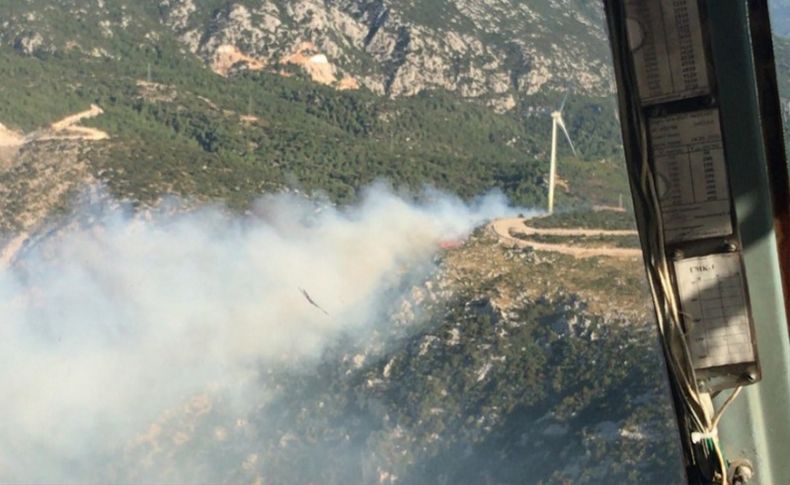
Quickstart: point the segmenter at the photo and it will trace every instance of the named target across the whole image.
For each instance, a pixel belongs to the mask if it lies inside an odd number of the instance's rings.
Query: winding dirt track
[[[105,132],[94,128],[79,126],[80,121],[102,115],[104,110],[92,103],[89,109],[66,117],[52,124],[46,128],[36,130],[27,134],[11,130],[0,124],[0,148],[11,149],[17,149],[27,143],[34,141],[69,140],[95,141],[107,139],[109,135]]]
[[[8,129],[0,122],[0,147],[16,147],[24,143],[24,138],[23,134],[13,130]]]
[[[16,153],[21,147],[30,142],[58,140],[79,141],[95,141],[107,139],[109,135],[103,131],[89,127],[79,126],[80,122],[103,114],[103,110],[95,104],[91,104],[89,109],[66,117],[53,123],[49,127],[36,130],[27,134],[11,130],[0,124],[0,170],[4,170],[6,164],[13,163],[13,159]],[[24,245],[29,236],[28,232],[22,231],[4,245],[0,245],[0,271],[11,265],[16,255]]]
[[[623,248],[611,246],[594,246],[585,247],[568,244],[540,242],[516,237],[516,234],[523,237],[536,236],[593,237],[605,236],[620,237],[638,235],[635,230],[611,230],[576,228],[535,228],[526,225],[524,218],[508,218],[495,220],[488,226],[498,238],[501,243],[513,247],[529,247],[535,250],[555,252],[572,256],[576,258],[586,258],[604,256],[626,258],[639,258],[642,254],[641,249]]]
[[[105,139],[109,137],[107,133],[94,128],[79,126],[78,125],[82,120],[92,118],[103,114],[103,110],[95,104],[91,104],[90,109],[73,115],[68,116],[61,120],[51,124],[49,132],[34,137],[38,140],[55,140],[59,139],[74,140],[96,141]]]

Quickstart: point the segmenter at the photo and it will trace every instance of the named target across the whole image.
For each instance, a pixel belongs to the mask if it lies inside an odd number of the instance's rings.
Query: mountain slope
[[[502,110],[514,107],[518,98],[550,89],[558,92],[570,88],[581,94],[600,95],[611,93],[612,85],[601,10],[595,1],[526,4],[518,1],[445,0],[434,2],[360,0],[325,2],[320,0],[274,1],[221,1],[165,0],[155,7],[114,0],[48,2],[39,0],[5,9],[2,42],[28,54],[78,51],[89,56],[122,58],[126,53],[117,40],[129,36],[155,42],[168,32],[174,34],[183,47],[225,75],[233,66],[288,72],[289,68],[302,67],[312,79],[344,88],[364,87],[377,94],[412,95],[426,89],[444,89],[466,98],[480,98]],[[54,19],[65,20],[66,27],[53,23]]]
[[[316,363],[304,367],[262,365],[258,385],[268,391],[243,412],[220,391],[209,389],[184,401],[184,405],[167,411],[108,461],[110,466],[92,472],[117,483],[164,482],[194,483],[465,484],[492,483],[683,483],[679,450],[669,397],[644,293],[643,270],[638,260],[579,260],[562,255],[504,248],[482,228],[464,245],[438,255],[439,270],[408,289],[406,296],[382,308],[382,317],[361,337],[353,332],[339,336]]]
[[[0,236],[32,233],[25,251],[43,237],[58,241],[57,222],[84,185],[108,187],[110,206],[129,201],[135,209],[176,193],[186,206],[219,200],[236,210],[252,212],[261,193],[290,190],[344,204],[355,200],[361,188],[380,176],[400,186],[434,185],[469,199],[497,187],[517,203],[536,206],[544,203],[549,114],[569,87],[573,90],[564,115],[582,156],[574,159],[562,145],[560,206],[614,204],[626,189],[612,100],[608,56],[598,3],[555,0],[539,2],[452,0],[430,2],[358,0],[228,1],[33,0],[0,3],[1,122],[26,142],[0,155]],[[99,457],[109,468],[87,470],[92,479],[115,482],[412,483],[564,483],[681,482],[676,434],[643,286],[643,269],[637,260],[582,259],[502,247],[482,227],[470,241],[436,255],[439,270],[388,308],[366,341],[342,334],[315,364],[302,368],[261,366],[261,387],[272,392],[241,411],[210,388],[167,412],[114,455]],[[95,103],[104,113],[81,123],[110,135],[104,140],[42,139],[57,119],[87,109]]]
[[[519,204],[543,205],[549,130],[548,115],[569,88],[572,92],[565,117],[583,160],[564,159],[560,175],[569,185],[562,204],[596,203],[613,205],[627,188],[619,168],[621,156],[603,20],[597,1],[561,1],[539,2],[448,0],[429,2],[348,0],[340,2],[301,0],[294,2],[263,1],[167,0],[155,5],[118,0],[76,1],[33,0],[0,5],[0,63],[5,74],[0,94],[9,101],[0,107],[0,123],[27,133],[96,102],[106,113],[90,123],[110,133],[110,142],[94,145],[84,157],[94,179],[108,184],[115,195],[146,204],[166,192],[189,197],[223,199],[240,208],[262,192],[291,187],[308,193],[322,191],[338,203],[353,200],[359,188],[380,177],[414,188],[426,183],[470,197],[497,186]],[[782,42],[777,40],[777,61],[783,73],[787,70]],[[562,144],[561,158],[570,155]]]
[[[419,187],[426,183],[469,197],[497,186],[519,204],[542,205],[545,189],[545,163],[550,125],[547,114],[561,97],[543,92],[524,97],[519,108],[504,114],[443,89],[414,96],[382,97],[367,89],[343,90],[313,82],[299,67],[278,65],[258,72],[236,67],[223,78],[205,67],[204,60],[188,51],[171,16],[175,6],[157,8],[120,1],[104,2],[89,8],[82,2],[38,2],[0,6],[3,20],[0,65],[5,74],[0,93],[8,102],[0,106],[0,123],[29,134],[58,119],[97,104],[105,114],[85,123],[109,133],[108,141],[80,145],[81,162],[92,180],[106,184],[117,197],[147,204],[167,192],[198,199],[220,199],[242,208],[262,192],[292,188],[309,193],[322,192],[338,203],[353,200],[359,189],[379,177],[401,186]],[[574,95],[568,104],[566,119],[585,160],[604,160],[601,165],[568,159],[564,174],[571,189],[560,194],[570,204],[597,202],[613,204],[626,185],[617,161],[619,132],[609,99]],[[57,156],[36,141],[23,147],[11,170],[2,173],[7,187],[18,187],[38,157]],[[5,210],[3,228],[19,228],[24,206],[19,189],[2,193]],[[70,168],[56,165],[44,175],[59,179],[57,170]],[[213,9],[204,4],[188,18]],[[32,194],[35,199],[48,199],[44,194]],[[570,154],[563,146],[561,156]]]

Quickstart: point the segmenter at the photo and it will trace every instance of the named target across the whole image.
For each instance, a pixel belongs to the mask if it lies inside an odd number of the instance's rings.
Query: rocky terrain
[[[364,338],[342,337],[324,353],[316,368],[266,368],[259,385],[272,391],[251,413],[239,414],[220,392],[207,390],[169,411],[132,441],[106,471],[113,481],[291,483],[459,483],[682,483],[676,432],[659,353],[655,346],[639,261],[608,258],[581,261],[569,256],[504,247],[483,227],[462,246],[438,255],[439,271],[411,288],[406,298],[394,303],[373,333]]]
[[[562,0],[528,3],[511,0],[444,0],[437,2],[362,0],[327,2],[320,0],[279,1],[271,0],[226,2],[186,0],[163,0],[155,7],[144,7],[117,0],[43,2],[39,0],[9,10],[0,31],[0,41],[25,55],[36,55],[78,52],[87,57],[122,60],[127,53],[118,48],[116,37],[132,35],[151,45],[173,36],[183,49],[199,57],[214,71],[224,76],[239,70],[266,70],[286,75],[300,74],[313,81],[343,89],[366,88],[374,93],[395,96],[413,95],[425,90],[442,89],[464,98],[481,100],[500,111],[512,110],[524,98],[538,93],[572,91],[583,95],[609,96],[614,88],[603,16],[599,2]],[[772,4],[776,31],[781,35],[788,34],[787,3],[777,0]],[[83,31],[62,32],[51,25],[51,15],[67,18],[85,27]]]
[[[0,3],[0,214],[0,283],[9,284],[3,269],[40,240],[57,236],[87,186],[112,203],[142,213],[175,198],[188,207],[219,203],[228,213],[254,215],[261,194],[286,192],[340,206],[356,203],[373,181],[383,178],[406,190],[432,185],[469,201],[495,187],[521,207],[544,206],[550,114],[566,91],[571,92],[564,116],[581,156],[560,152],[560,218],[482,226],[466,241],[450,241],[436,252],[434,272],[398,287],[406,296],[389,303],[368,334],[341,334],[310,365],[260,364],[254,381],[262,392],[239,407],[215,382],[192,394],[98,458],[101,467],[78,467],[67,455],[63,468],[73,477],[112,482],[289,483],[682,483],[673,417],[629,216],[592,214],[591,206],[614,206],[627,193],[603,19],[595,0],[450,0],[417,2],[409,0],[160,0],[31,0]],[[789,41],[777,37],[777,63],[782,74],[790,72]],[[787,1],[775,2],[777,33],[787,33]],[[785,114],[790,114],[788,76],[780,75]],[[0,482],[10,462],[0,455]],[[18,305],[0,290],[0,304]],[[579,230],[579,220],[603,224]],[[36,304],[40,289],[34,286],[29,299]]]
[[[0,94],[9,102],[0,107],[1,136],[33,131],[96,103],[106,114],[87,124],[108,134],[110,140],[83,160],[94,178],[109,186],[114,195],[146,203],[164,192],[229,200],[238,207],[250,203],[261,191],[298,187],[307,192],[323,191],[339,203],[353,200],[359,189],[379,177],[414,188],[426,182],[469,197],[496,185],[519,204],[542,204],[550,124],[547,117],[566,91],[572,93],[564,116],[581,155],[577,160],[560,150],[566,169],[559,174],[568,183],[565,204],[613,204],[626,187],[620,170],[621,158],[607,42],[600,5],[595,0],[538,2],[458,0],[427,2],[365,0],[231,1],[164,0],[152,5],[121,0],[31,0],[0,5],[0,66],[6,75]],[[777,37],[777,61],[783,93],[787,93],[788,41]],[[774,2],[777,32],[783,32],[785,3]],[[0,141],[0,160],[7,167],[15,150]],[[602,167],[582,162],[603,161]]]
[[[74,51],[90,57],[121,59],[125,56],[114,44],[114,38],[132,33],[153,44],[165,36],[175,36],[186,51],[198,56],[216,72],[226,76],[237,69],[270,70],[287,75],[298,71],[314,81],[344,89],[365,88],[375,93],[393,96],[413,95],[427,89],[444,89],[465,98],[481,99],[498,110],[512,110],[521,97],[541,92],[567,90],[590,95],[609,95],[613,90],[601,10],[596,1],[561,1],[529,4],[511,0],[488,1],[466,0],[427,2],[364,0],[325,2],[321,0],[276,1],[200,2],[193,0],[162,0],[155,8],[138,6],[116,0],[98,0],[91,5],[82,1],[65,1],[49,4],[33,1],[11,10],[0,32],[2,42],[29,56]],[[87,30],[70,32],[67,40],[49,24],[50,15],[64,16]]]

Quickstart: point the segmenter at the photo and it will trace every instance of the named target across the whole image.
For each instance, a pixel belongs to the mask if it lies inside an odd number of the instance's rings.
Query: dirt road
[[[103,111],[99,106],[92,104],[89,109],[66,117],[52,124],[46,128],[36,130],[27,134],[11,130],[0,124],[0,149],[12,154],[12,150],[17,150],[25,144],[32,141],[71,140],[94,141],[106,139],[110,137],[106,132],[93,128],[78,126],[81,121],[101,115]]]
[[[24,143],[24,136],[19,132],[8,129],[4,125],[0,123],[0,148],[12,147],[16,147]]]
[[[641,257],[641,249],[623,248],[612,246],[590,246],[586,247],[562,243],[555,243],[541,242],[523,238],[531,236],[597,237],[603,236],[620,237],[638,235],[635,230],[612,230],[577,228],[536,228],[528,226],[523,218],[508,218],[496,220],[490,223],[489,227],[502,243],[514,247],[529,247],[538,251],[547,251],[570,255],[577,258],[585,258],[603,256],[629,258],[636,258]]]
[[[49,133],[45,132],[35,139],[42,140],[60,139],[93,141],[105,139],[109,137],[107,133],[97,129],[86,127],[78,126],[78,123],[85,119],[89,119],[103,114],[103,110],[95,104],[91,104],[90,109],[64,118],[61,120],[51,124]]]
[[[17,152],[28,143],[40,141],[62,140],[73,141],[95,141],[109,138],[108,134],[98,129],[79,126],[80,121],[101,115],[104,111],[98,106],[92,103],[89,109],[66,117],[44,128],[39,129],[26,134],[11,130],[0,124],[0,171],[5,170],[13,165]],[[32,199],[28,199],[23,211],[27,211],[32,221],[23,225],[29,231],[31,226],[45,214],[51,204],[65,193],[70,185],[60,183],[54,178],[51,183],[42,179],[34,181],[28,188],[30,192]],[[12,264],[16,255],[28,239],[28,232],[23,231],[0,247],[0,271]],[[37,190],[43,191],[38,194]]]

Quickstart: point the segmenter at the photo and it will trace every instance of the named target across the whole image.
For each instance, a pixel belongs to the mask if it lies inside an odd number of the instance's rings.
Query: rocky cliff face
[[[162,0],[156,6],[139,6],[124,0],[59,1],[33,0],[9,8],[0,19],[0,41],[27,55],[77,50],[93,57],[116,57],[121,55],[112,39],[129,34],[136,36],[140,46],[175,36],[186,51],[199,57],[216,72],[226,76],[239,69],[269,69],[287,75],[298,74],[343,90],[363,87],[381,95],[397,96],[412,95],[427,89],[444,89],[463,97],[482,100],[502,111],[512,108],[524,96],[569,89],[581,94],[606,95],[614,91],[601,3],[594,0],[546,0],[538,2],[511,0],[238,0],[234,1]],[[785,0],[771,1],[774,29],[778,35],[789,35],[790,4]],[[51,23],[68,19],[81,29],[63,29]]]
[[[269,69],[288,76],[297,73],[341,89],[365,88],[382,95],[396,96],[411,95],[427,89],[440,89],[486,102],[500,110],[513,108],[520,97],[551,91],[571,89],[582,94],[603,95],[611,92],[612,86],[603,19],[598,2],[561,0],[528,3],[515,0],[448,0],[424,2],[405,0],[352,0],[334,1],[312,0],[255,0],[228,2],[198,2],[194,0],[162,0],[157,8],[139,7],[120,0],[98,0],[92,5],[71,0],[60,2],[32,2],[12,9],[0,27],[0,40],[24,54],[78,51],[96,57],[117,57],[122,54],[112,40],[132,33],[143,44],[153,45],[174,35],[187,51],[198,56],[219,74],[228,75],[239,69]],[[72,25],[84,25],[85,29],[71,33],[52,27],[53,16],[71,18]]]
[[[455,0],[436,2],[361,0],[334,2],[315,0],[246,2],[236,2],[215,10],[199,8],[193,0],[167,0],[162,2],[163,22],[173,30],[189,49],[216,67],[218,52],[232,50],[259,60],[269,66],[281,68],[288,64],[300,64],[316,81],[336,85],[346,78],[348,85],[361,85],[376,93],[394,96],[415,94],[425,89],[444,89],[469,98],[484,98],[503,108],[512,107],[518,95],[529,95],[548,89],[560,90],[570,87],[588,94],[604,94],[611,90],[611,74],[606,62],[605,37],[601,12],[592,6],[578,7],[569,2],[552,1],[538,7],[511,0],[488,2],[477,0]],[[293,54],[304,54],[303,62],[292,62]],[[316,73],[315,64],[327,65],[322,72]]]

